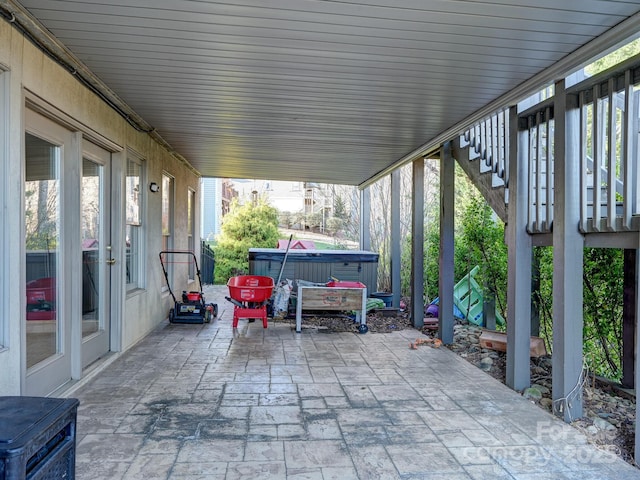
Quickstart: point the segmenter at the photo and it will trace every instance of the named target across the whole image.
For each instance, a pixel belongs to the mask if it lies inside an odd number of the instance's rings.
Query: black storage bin
[[[0,398],[0,480],[63,480],[75,478],[76,426],[77,408],[79,404],[77,399],[9,396]]]

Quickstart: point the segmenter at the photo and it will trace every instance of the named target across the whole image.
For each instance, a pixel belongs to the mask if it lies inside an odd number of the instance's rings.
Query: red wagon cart
[[[274,282],[272,277],[251,275],[243,275],[230,278],[227,285],[229,289],[230,297],[226,297],[227,300],[234,304],[233,328],[237,328],[239,318],[256,319],[262,319],[263,327],[267,329],[267,302],[271,296],[274,286]]]

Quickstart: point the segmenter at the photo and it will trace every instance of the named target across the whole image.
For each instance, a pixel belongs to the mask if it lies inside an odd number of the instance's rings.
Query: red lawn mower
[[[206,303],[202,289],[201,276],[196,257],[194,253],[190,251],[182,251],[168,250],[159,252],[160,261],[169,291],[174,301],[174,307],[169,310],[169,323],[196,324],[208,323],[218,315],[218,305],[214,303]],[[178,301],[171,288],[168,276],[167,265],[171,263],[190,263],[193,262],[200,289],[199,291],[183,291],[181,301]],[[180,256],[187,256],[187,261],[176,261],[175,259]]]

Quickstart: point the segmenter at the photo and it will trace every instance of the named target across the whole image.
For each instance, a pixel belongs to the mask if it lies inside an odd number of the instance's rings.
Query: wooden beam
[[[415,328],[422,328],[424,325],[424,160],[422,157],[413,162],[412,181],[413,185],[412,206],[412,244],[411,287],[411,313],[412,323]]]
[[[556,83],[554,108],[555,112],[555,132],[554,185],[555,195],[553,237],[554,254],[553,265],[553,324],[552,395],[556,412],[562,415],[565,421],[569,422],[582,416],[583,332],[583,238],[578,229],[580,217],[580,165],[579,156],[580,128],[579,109],[573,108],[567,109],[567,99],[564,80]]]
[[[510,220],[506,227],[506,234],[508,254],[507,317],[507,359],[506,382],[508,386],[516,390],[522,390],[530,386],[529,340],[531,333],[531,266],[532,250],[531,237],[527,233],[527,226],[529,210],[529,151],[529,128],[519,131],[516,107],[510,109],[510,136],[509,166],[510,171],[508,216]]]
[[[391,178],[391,271],[391,287],[393,295],[392,306],[399,309],[401,291],[401,247],[402,243],[401,234],[400,202],[401,186],[401,171],[399,169],[392,171]]]
[[[440,160],[440,244],[439,271],[439,316],[438,335],[444,344],[449,344],[453,342],[453,328],[454,324],[453,309],[454,303],[453,299],[454,281],[454,229],[455,179],[455,166],[451,150],[451,141],[443,145]]]
[[[371,233],[370,229],[371,207],[371,198],[370,187],[366,187],[360,191],[360,249],[368,252],[371,248]]]

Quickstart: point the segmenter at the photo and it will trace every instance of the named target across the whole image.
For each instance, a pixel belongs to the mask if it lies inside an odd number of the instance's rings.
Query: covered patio
[[[565,421],[583,415],[580,386],[583,376],[582,247],[623,248],[636,260],[627,262],[624,343],[625,378],[630,387],[640,382],[639,319],[640,237],[640,55],[588,77],[582,67],[639,36],[640,3],[621,0],[540,1],[536,6],[522,0],[465,1],[279,1],[267,6],[255,1],[131,1],[113,5],[96,0],[0,0],[0,89],[2,268],[0,331],[0,388],[3,394],[74,396],[79,398],[77,474],[81,478],[518,478],[636,478],[640,471],[588,445],[581,434],[524,400],[516,391],[530,386],[529,339],[532,333],[532,251],[535,246],[553,246],[553,399]],[[505,224],[508,264],[507,388],[445,349],[408,349],[418,330],[381,335],[295,333],[289,324],[244,324],[233,334],[228,304],[220,296],[221,318],[204,326],[166,324],[170,301],[156,257],[166,245],[197,251],[199,176],[338,183],[360,187],[360,248],[370,250],[371,186],[390,175],[390,264],[394,306],[399,303],[401,250],[400,167],[411,166],[411,319],[417,328],[424,322],[424,167],[426,159],[438,159],[440,180],[439,336],[446,345],[453,340],[455,199],[454,164],[459,164]],[[52,209],[39,224],[56,226],[56,309],[51,346],[44,361],[29,361],[27,255],[50,248],[49,236],[35,228],[33,238],[45,238],[45,245],[29,245],[25,224],[34,216],[23,199],[35,180],[54,183]],[[100,206],[102,286],[97,335],[83,335],[81,233],[82,181],[104,171],[94,197],[106,200]],[[183,289],[195,280],[186,265],[173,273]],[[47,175],[32,175],[33,168],[46,165]],[[636,429],[636,458],[640,458],[640,430]]]
[[[68,395],[79,398],[78,425],[77,478],[94,480],[105,479],[329,479],[621,479],[640,478],[640,472],[613,455],[587,444],[584,436],[445,348],[410,350],[408,345],[421,333],[414,329],[385,334],[322,333],[309,329],[297,335],[291,323],[271,323],[265,331],[260,322],[251,323],[241,320],[238,331],[231,329],[232,307],[223,299],[227,287],[207,287],[206,295],[220,305],[220,315],[213,323],[202,325],[163,324],[133,348],[111,359],[109,365],[75,386]]]

